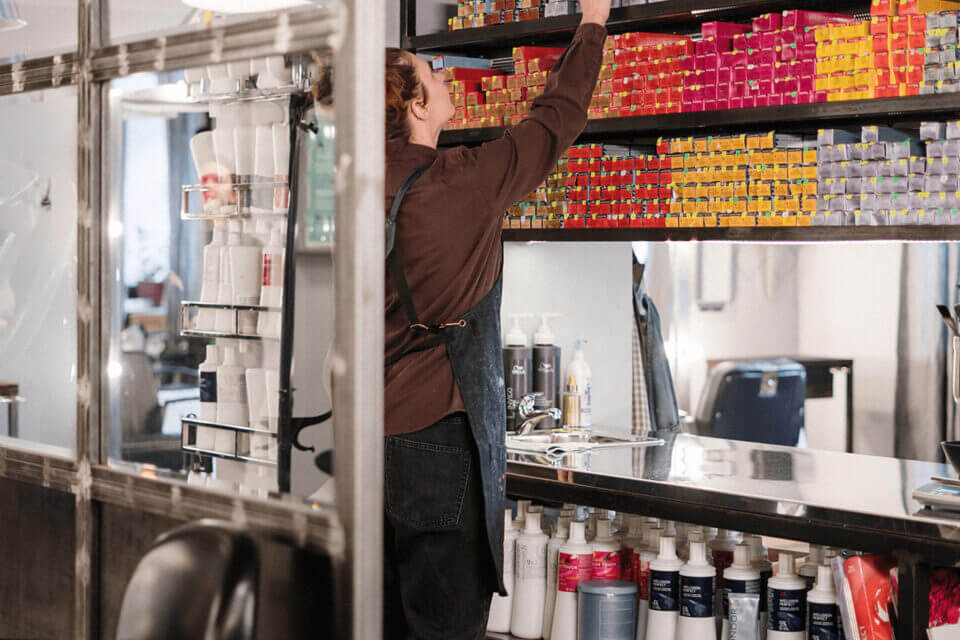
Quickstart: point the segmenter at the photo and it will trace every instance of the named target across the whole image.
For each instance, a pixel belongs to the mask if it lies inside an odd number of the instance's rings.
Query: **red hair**
[[[407,112],[408,107],[413,100],[419,98],[425,98],[424,91],[408,52],[397,48],[386,48],[385,82],[385,123],[386,139],[408,138],[410,134]]]

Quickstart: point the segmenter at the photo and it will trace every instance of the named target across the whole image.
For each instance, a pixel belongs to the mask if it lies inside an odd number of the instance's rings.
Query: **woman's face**
[[[427,122],[433,128],[440,129],[454,116],[455,112],[448,89],[443,80],[442,72],[434,73],[427,62],[409,53],[412,59],[419,79],[424,89],[427,109]]]

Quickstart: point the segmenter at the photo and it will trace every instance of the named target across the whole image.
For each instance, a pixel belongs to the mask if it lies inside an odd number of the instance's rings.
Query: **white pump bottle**
[[[527,511],[524,530],[516,542],[516,561],[515,590],[511,623],[511,634],[519,638],[530,639],[538,639],[542,637],[543,611],[546,593],[546,555],[548,538],[540,529],[540,513]]]
[[[558,569],[558,586],[551,632],[551,640],[577,640],[577,613],[578,601],[577,586],[580,582],[590,580],[592,572],[592,546],[586,542],[583,522],[576,521],[570,523],[569,540],[559,548]]]
[[[700,534],[690,537],[689,560],[680,570],[680,614],[677,626],[676,640],[716,640],[716,620],[714,614],[714,600],[717,569],[707,563],[706,547]]]
[[[768,609],[767,640],[804,640],[806,629],[806,609],[807,599],[806,581],[795,573],[795,560],[793,554],[780,551],[778,564],[779,572],[769,580],[767,593]]]
[[[576,390],[580,397],[580,428],[590,429],[592,425],[592,377],[591,370],[584,357],[583,346],[588,340],[578,340],[574,357],[567,368],[565,379],[573,378],[576,385]]]
[[[722,604],[721,608],[722,622],[721,639],[729,640],[729,595],[732,593],[761,594],[761,580],[760,573],[751,561],[751,552],[749,546],[745,543],[735,546],[733,563],[725,572],[724,584],[721,592]]]
[[[838,609],[835,587],[831,567],[826,565],[817,566],[818,574],[814,588],[807,595],[808,616],[807,621],[808,633],[810,638],[835,638],[843,626]]]
[[[491,603],[487,626],[488,631],[499,633],[510,633],[514,589],[515,546],[519,531],[512,519],[512,510],[506,509],[504,515],[503,560],[503,582],[508,592],[507,596],[494,595]]]
[[[543,629],[543,640],[551,640],[552,625],[558,584],[558,573],[559,549],[567,541],[571,518],[567,516],[561,516],[557,523],[557,527],[549,541],[547,551],[547,589],[544,608]]]
[[[592,580],[620,580],[621,575],[620,558],[620,545],[612,533],[612,521],[608,519],[598,519],[597,524],[597,533],[592,543],[593,553],[593,561]]]
[[[637,640],[645,640],[646,636],[648,616],[650,601],[650,571],[651,563],[657,558],[661,535],[664,530],[657,525],[648,527],[645,537],[645,543],[642,549],[635,553],[634,561],[636,580],[638,587],[638,607]]]
[[[670,640],[676,638],[677,621],[679,616],[679,601],[680,591],[679,572],[683,564],[676,554],[676,539],[672,536],[662,536],[659,542],[659,555],[650,565],[650,605],[648,614],[646,640]]]

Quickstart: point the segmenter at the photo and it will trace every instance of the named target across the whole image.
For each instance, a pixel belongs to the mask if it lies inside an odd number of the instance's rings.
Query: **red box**
[[[717,84],[728,84],[732,82],[733,72],[732,68],[728,67],[720,67],[717,71]]]
[[[719,65],[719,55],[715,53],[702,55],[697,55],[695,65],[696,69],[699,70],[716,69]]]
[[[762,32],[780,29],[782,25],[782,14],[778,13],[767,13],[753,19],[752,24],[754,32]]]
[[[872,0],[871,7],[871,16],[893,16],[897,14],[897,4],[896,0]]]
[[[801,27],[813,27],[828,24],[857,22],[856,18],[850,15],[800,10],[788,10],[783,12],[782,17],[782,26],[786,28]]]
[[[907,51],[907,66],[923,67],[924,63],[924,49],[911,49]]]
[[[803,91],[798,93],[797,100],[798,104],[808,104],[814,102],[814,92],[809,92]]]
[[[695,55],[715,54],[730,51],[732,47],[732,40],[728,37],[712,37],[705,38],[695,43]]]
[[[774,31],[769,31],[761,33],[761,37],[760,40],[762,49],[774,51],[778,45],[780,36],[779,29]]]
[[[828,92],[824,91],[815,91],[813,95],[813,102],[818,103],[827,102],[827,98]]]
[[[816,49],[816,42],[808,42],[797,46],[797,57],[802,60],[814,60],[817,58]]]
[[[765,94],[766,95],[757,95],[755,98],[755,107],[765,107],[770,106],[769,99],[770,101],[770,96]]]
[[[472,90],[479,91],[482,80],[486,77],[503,75],[502,71],[490,69],[456,68],[449,68],[444,70],[444,77],[445,81],[460,81],[470,86]],[[473,85],[477,88],[472,89]]]
[[[783,103],[783,99],[782,94],[778,93],[772,93],[767,97],[768,101],[768,106],[781,106]]]
[[[907,34],[910,32],[909,17],[905,15],[894,17],[890,19],[891,33],[903,34]]]
[[[726,110],[730,108],[729,102],[729,98],[719,98],[716,102],[716,110]]]
[[[927,18],[926,14],[920,14],[918,15],[911,15],[909,18],[910,26],[909,28],[911,33],[922,32],[926,31],[927,22]]]
[[[741,35],[736,35],[732,37],[732,49],[735,51],[744,51],[748,48],[747,37],[749,34],[749,32]]]
[[[704,38],[712,37],[731,38],[739,34],[750,32],[751,28],[750,25],[736,24],[738,23],[718,22],[706,22],[701,25],[701,33]]]
[[[525,61],[537,58],[555,56],[561,56],[564,50],[564,48],[524,46],[513,48],[513,61]]]
[[[925,46],[925,32],[921,30],[918,32],[912,32],[908,34],[908,48],[913,49],[923,49]],[[926,17],[924,16],[910,16],[913,17]]]
[[[890,32],[890,26],[889,17],[885,16],[876,16],[871,18],[870,34],[876,36],[885,35]]]
[[[732,97],[728,100],[730,110],[731,109],[740,109],[744,107],[743,99],[745,99],[741,96],[736,96]]]
[[[704,100],[703,104],[704,106],[704,111],[713,111],[717,110],[717,100]]]

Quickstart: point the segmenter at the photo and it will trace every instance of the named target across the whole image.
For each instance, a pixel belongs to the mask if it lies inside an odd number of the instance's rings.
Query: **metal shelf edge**
[[[916,225],[918,226],[806,227],[701,228],[577,229],[509,229],[502,231],[503,242],[665,242],[669,241],[746,242],[819,242],[882,241],[931,242],[960,240],[960,226],[950,226]]]

